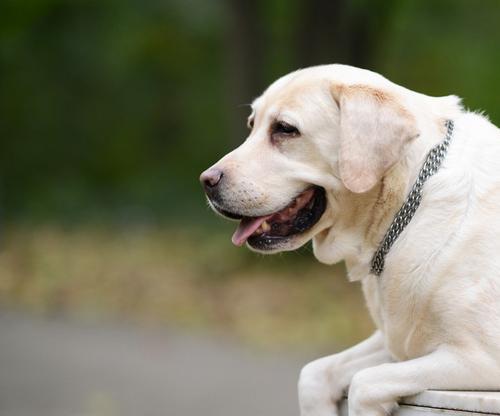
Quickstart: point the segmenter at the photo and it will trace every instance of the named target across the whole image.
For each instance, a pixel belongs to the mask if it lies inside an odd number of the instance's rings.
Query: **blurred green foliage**
[[[116,221],[200,220],[214,218],[204,210],[204,201],[196,179],[200,171],[244,138],[244,119],[248,110],[244,106],[270,82],[290,70],[317,63],[340,62],[371,68],[408,87],[431,95],[459,94],[471,108],[486,110],[494,122],[500,122],[500,96],[498,92],[498,69],[500,65],[500,2],[496,0],[409,0],[393,1],[371,0],[260,0],[252,2],[240,0],[3,0],[0,4],[0,199],[4,217],[18,219],[100,219]]]

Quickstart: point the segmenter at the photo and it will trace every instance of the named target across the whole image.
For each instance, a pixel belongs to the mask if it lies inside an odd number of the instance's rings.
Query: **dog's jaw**
[[[382,238],[395,213],[400,206],[406,195],[410,180],[409,169],[405,162],[400,162],[393,167],[377,186],[365,194],[355,194],[348,192],[327,192],[328,208],[323,217],[324,225],[313,237],[313,251],[317,260],[325,264],[331,265],[345,260],[350,281],[360,280],[369,274],[371,258]]]

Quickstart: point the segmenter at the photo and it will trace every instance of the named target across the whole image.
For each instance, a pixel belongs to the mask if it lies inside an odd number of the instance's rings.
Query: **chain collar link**
[[[454,127],[453,120],[446,120],[446,126],[447,132],[443,141],[431,149],[428,154],[416,180],[406,200],[396,215],[378,248],[372,257],[370,273],[380,276],[384,269],[385,257],[394,243],[401,233],[411,220],[420,204],[422,196],[422,189],[424,184],[428,178],[438,171],[448,150]]]

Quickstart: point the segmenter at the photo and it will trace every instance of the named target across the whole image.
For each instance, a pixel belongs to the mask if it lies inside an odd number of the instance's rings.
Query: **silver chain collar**
[[[446,126],[447,132],[443,141],[431,149],[428,154],[416,180],[406,200],[396,215],[378,248],[372,257],[370,273],[380,276],[384,269],[385,258],[394,243],[401,233],[411,220],[420,204],[422,197],[422,189],[424,184],[430,176],[437,172],[441,165],[448,150],[454,127],[453,120],[446,120]]]

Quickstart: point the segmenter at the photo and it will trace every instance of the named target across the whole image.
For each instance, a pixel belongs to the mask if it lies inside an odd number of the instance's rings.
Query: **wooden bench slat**
[[[414,396],[408,397],[401,400],[399,408],[394,412],[394,416],[423,416],[436,414],[461,416],[468,415],[500,415],[500,392],[486,391],[451,391],[429,390]],[[343,399],[340,408],[340,416],[348,416],[347,403],[347,399]]]

